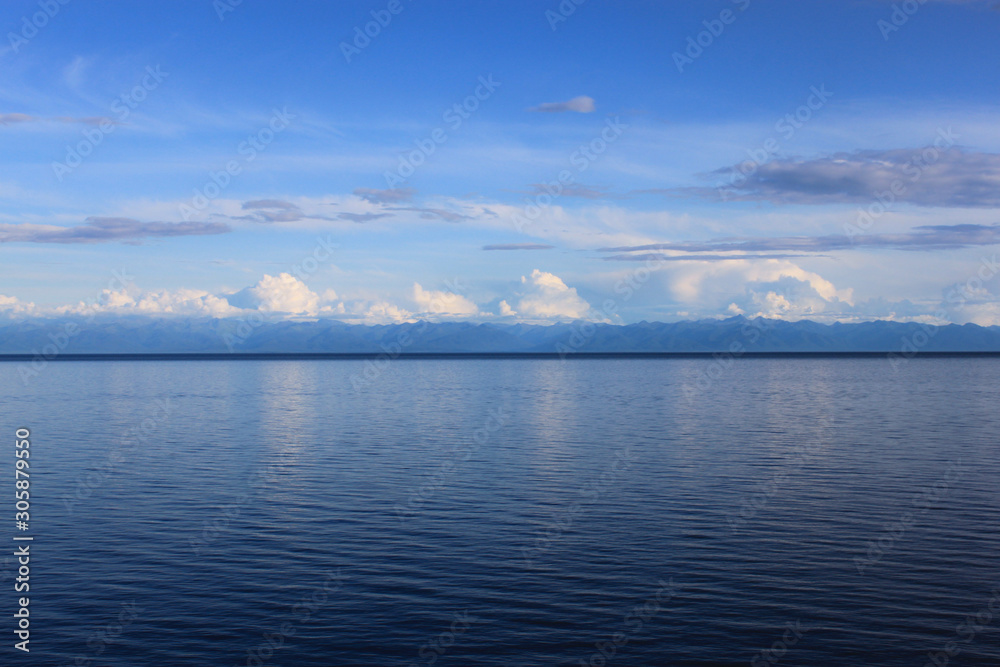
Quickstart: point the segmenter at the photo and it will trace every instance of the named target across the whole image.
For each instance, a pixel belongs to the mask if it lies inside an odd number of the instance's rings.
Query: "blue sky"
[[[663,2],[480,2],[464,6],[427,0],[286,3],[225,0],[158,3],[39,0],[5,3],[0,48],[0,318],[28,318],[99,312],[109,316],[244,317],[257,311],[288,318],[329,317],[370,324],[424,318],[541,322],[578,319],[624,322],[752,315],[827,321],[883,319],[1000,324],[1000,283],[995,256],[1000,237],[1000,126],[997,122],[1000,7],[996,1],[884,0]]]

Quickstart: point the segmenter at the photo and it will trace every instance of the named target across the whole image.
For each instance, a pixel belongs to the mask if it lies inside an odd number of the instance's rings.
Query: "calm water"
[[[921,665],[953,641],[951,665],[1000,665],[1000,410],[1000,359],[915,359],[894,371],[884,359],[747,359],[713,371],[709,360],[400,360],[364,383],[350,381],[366,369],[357,361],[54,362],[25,387],[13,362],[0,364],[4,466],[13,467],[13,431],[23,425],[32,430],[31,655],[16,653],[9,615],[2,664],[63,665],[513,665]],[[12,614],[14,563],[4,563],[1,607]]]

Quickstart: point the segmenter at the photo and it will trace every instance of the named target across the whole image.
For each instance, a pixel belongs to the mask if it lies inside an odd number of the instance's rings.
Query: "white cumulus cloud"
[[[582,319],[586,317],[591,306],[579,296],[575,288],[568,287],[557,275],[535,269],[529,277],[522,277],[521,282],[527,290],[517,303],[517,310],[522,318],[548,320]]]
[[[478,314],[479,310],[476,304],[462,295],[451,292],[426,290],[418,283],[414,283],[413,298],[417,305],[420,312],[433,315],[450,316],[474,316]]]
[[[277,276],[265,275],[256,285],[236,293],[229,298],[229,302],[238,307],[256,309],[263,311],[303,315],[315,315],[320,309],[321,297],[310,290],[305,283],[288,273],[281,273]]]

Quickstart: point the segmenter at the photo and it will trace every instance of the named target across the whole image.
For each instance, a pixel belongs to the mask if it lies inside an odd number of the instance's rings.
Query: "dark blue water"
[[[0,364],[4,470],[13,471],[15,428],[30,427],[32,489],[31,542],[31,654],[14,651],[14,560],[3,563],[4,665],[700,665],[925,665],[930,653],[952,665],[1000,665],[1000,359],[914,359],[895,370],[883,359],[744,359],[725,369],[706,360],[400,360],[361,383],[362,361],[53,362],[25,386],[14,363]],[[4,491],[10,516],[7,543],[13,545],[13,497]]]

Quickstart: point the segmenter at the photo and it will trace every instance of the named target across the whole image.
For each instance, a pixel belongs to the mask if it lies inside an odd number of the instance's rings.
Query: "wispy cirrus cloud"
[[[526,250],[546,250],[555,248],[555,246],[543,244],[516,243],[514,244],[498,244],[484,245],[481,250],[490,251],[503,251]]]
[[[40,119],[36,117],[21,113],[8,113],[6,114],[0,114],[0,125],[6,125],[20,123],[33,122]]]
[[[46,118],[20,113],[8,113],[4,114],[0,114],[0,125],[6,125],[43,122],[76,123],[97,126],[105,123],[109,123],[113,125],[122,125],[120,121],[104,116],[80,117],[71,117],[63,116],[50,118]]]
[[[352,193],[370,203],[381,204],[393,204],[411,201],[417,190],[410,188],[375,189],[371,188],[356,188]]]
[[[341,212],[336,214],[336,218],[358,223],[363,223],[387,217],[392,217],[392,214],[388,213],[363,213]]]
[[[627,196],[609,192],[609,188],[598,186],[591,186],[575,183],[563,185],[563,187],[558,193],[560,197],[573,197],[596,200],[599,199],[622,199]],[[531,195],[550,194],[551,185],[534,183],[529,186],[533,189],[528,193]]]
[[[113,242],[138,243],[144,239],[223,234],[232,231],[231,227],[223,223],[191,222],[144,222],[130,218],[112,217],[87,217],[82,225],[66,227],[25,223],[12,224],[8,223],[0,224],[0,243],[38,243],[87,244]]]
[[[601,258],[610,261],[676,262],[689,261],[720,261],[798,258],[808,256],[801,254],[787,254],[783,253],[773,254],[736,254],[730,255],[710,254],[669,255],[662,253],[640,253],[638,254],[621,254],[608,256]]]
[[[251,211],[247,215],[239,216],[232,216],[232,219],[263,223],[295,222],[306,219],[335,220],[332,217],[305,213],[297,204],[283,200],[271,199],[263,199],[244,202],[241,209]]]
[[[631,253],[657,251],[669,251],[689,253],[752,252],[777,252],[786,251],[804,253],[826,252],[856,248],[915,250],[939,250],[1000,244],[1000,225],[958,224],[954,225],[927,225],[915,227],[911,232],[893,234],[835,235],[790,237],[720,239],[706,242],[664,243],[617,247],[601,248],[600,252]],[[632,259],[634,255],[624,256],[620,255],[608,259]],[[719,259],[731,259],[730,255]],[[753,255],[758,258],[765,256]]]
[[[472,219],[472,216],[467,215],[445,209],[426,207],[389,207],[385,210],[398,211],[409,211],[418,213],[421,219],[435,220],[440,220],[448,222],[457,222]]]
[[[287,222],[295,222],[306,217],[304,212],[294,204],[288,201],[264,199],[266,200],[255,200],[246,202],[242,205],[242,209],[251,211],[251,213],[235,218],[238,219],[264,223]]]
[[[244,202],[242,205],[242,209],[273,209],[298,210],[298,207],[294,204],[288,201],[272,199],[262,199]]]
[[[531,112],[542,112],[553,113],[566,112],[589,113],[595,111],[595,103],[594,99],[588,96],[579,96],[566,101],[558,102],[543,103],[528,109]]]

